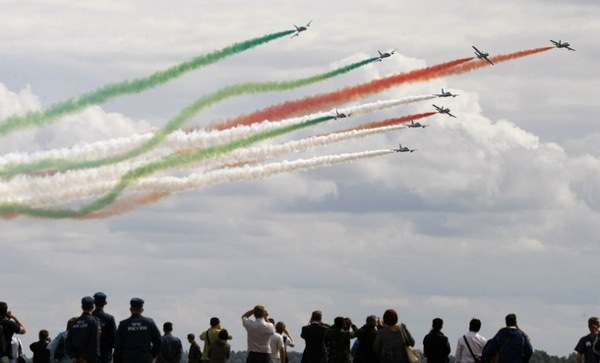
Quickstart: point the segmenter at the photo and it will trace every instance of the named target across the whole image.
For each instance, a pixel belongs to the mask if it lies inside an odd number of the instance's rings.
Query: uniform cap
[[[97,304],[104,304],[106,303],[106,299],[107,297],[105,293],[101,292],[96,292],[93,297],[94,299],[94,303]]]
[[[93,298],[89,296],[86,296],[81,299],[81,304],[83,308],[88,308],[93,307],[94,301],[94,299]]]
[[[135,308],[139,308],[143,307],[144,301],[144,300],[140,298],[135,297],[130,300],[130,307]]]

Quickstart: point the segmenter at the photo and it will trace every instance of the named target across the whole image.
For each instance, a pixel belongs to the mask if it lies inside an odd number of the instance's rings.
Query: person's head
[[[79,317],[74,317],[70,318],[67,322],[67,330],[69,330],[74,324],[78,318]]]
[[[509,327],[516,327],[517,325],[517,319],[516,314],[512,313],[507,315],[506,314],[505,320],[506,326]]]
[[[140,298],[135,297],[130,300],[130,312],[133,314],[142,314],[143,310],[144,300]]]
[[[275,324],[275,328],[276,332],[281,334],[282,333],[285,331],[286,327],[285,323],[282,321],[280,321]]]
[[[48,340],[49,336],[49,332],[47,330],[43,329],[39,331],[38,335],[39,341],[44,341]]]
[[[590,317],[588,320],[588,327],[590,331],[591,332],[595,332],[599,330],[600,328],[600,319],[597,317]]]
[[[7,316],[8,312],[8,306],[6,302],[1,301],[0,304],[0,317],[4,317]]]
[[[89,296],[86,296],[81,299],[81,306],[82,310],[88,312],[94,309],[94,300],[93,298]]]
[[[268,314],[267,313],[266,308],[262,305],[256,305],[253,310],[253,314],[256,319],[262,318],[266,318]]]
[[[432,328],[435,330],[441,330],[443,327],[443,320],[440,318],[434,318],[432,322]]]
[[[101,292],[97,292],[93,295],[94,301],[94,305],[99,308],[101,308],[105,306],[107,304],[106,299],[107,297],[105,293]]]
[[[474,318],[472,318],[469,324],[469,331],[475,332],[479,332],[481,327],[481,322],[479,319]]]
[[[387,309],[384,313],[382,319],[383,317],[383,323],[388,326],[392,326],[397,324],[398,320],[398,316],[395,310],[393,309]]]
[[[213,328],[218,328],[220,324],[220,319],[217,317],[212,317],[210,320],[210,326]]]
[[[189,343],[192,343],[195,339],[195,335],[192,333],[190,333],[187,335],[187,339]]]
[[[165,333],[169,333],[173,331],[173,324],[170,322],[165,322],[163,325],[163,330]]]
[[[227,330],[225,329],[221,329],[218,334],[218,338],[223,341],[227,341],[229,336],[229,334]]]
[[[334,318],[334,325],[335,327],[340,329],[344,328],[345,322],[345,321],[344,317],[339,316]]]
[[[312,312],[310,320],[311,324],[313,322],[321,322],[322,320],[322,313],[320,310],[316,310]]]
[[[377,317],[374,315],[368,315],[366,319],[366,325],[369,326],[375,327],[377,323]]]

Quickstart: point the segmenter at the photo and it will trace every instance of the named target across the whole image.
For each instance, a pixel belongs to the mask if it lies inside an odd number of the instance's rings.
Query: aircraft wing
[[[449,112],[448,113],[447,112],[448,116],[455,118],[457,117],[455,116]]]
[[[488,57],[484,57],[486,61],[490,63],[491,65],[495,65],[494,64]]]
[[[475,46],[472,46],[472,47],[475,51],[477,54],[481,54],[481,50],[480,52]]]
[[[576,50],[568,46],[566,48],[571,51],[575,51]]]

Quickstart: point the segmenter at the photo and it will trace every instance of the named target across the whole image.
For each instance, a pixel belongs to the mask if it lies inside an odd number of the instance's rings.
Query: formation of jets
[[[294,25],[294,27],[296,28],[296,32],[290,37],[292,38],[297,36],[302,32],[308,29],[308,28],[312,22],[312,20],[310,20],[306,25],[302,26],[298,26]]]
[[[477,58],[483,61],[486,61],[492,65],[495,64],[488,58],[490,53],[483,52],[474,46],[472,46],[473,49]],[[450,109],[443,106],[438,106],[434,104],[432,105],[438,113],[447,115],[450,117],[456,118],[456,116],[452,114]],[[290,37],[292,38],[298,36],[301,32],[306,31],[310,26],[313,20],[310,20],[306,25],[300,26],[293,25],[297,31]],[[566,42],[550,40],[557,48],[565,48],[570,51],[574,51],[576,50],[570,47],[570,43]],[[397,49],[385,52],[378,51],[379,56],[378,56],[377,61],[381,61],[385,58],[389,57],[395,53]],[[438,97],[455,97],[460,94],[454,94],[449,91],[446,91],[442,88],[440,93],[434,95]],[[424,128],[428,126],[417,122],[411,121],[411,123],[406,126],[409,128]],[[414,152],[416,149],[410,149],[399,144],[399,148],[391,150],[397,152]],[[342,113],[335,109],[334,119],[350,117],[350,114]]]
[[[386,52],[382,53],[382,52],[378,50],[379,55],[379,59],[378,57],[377,61],[381,61],[385,58],[389,57],[394,54],[397,49],[395,49],[389,52]]]
[[[439,97],[455,97],[459,95],[460,94],[453,94],[449,91],[444,91],[443,87],[441,90],[441,93],[435,95]]]
[[[563,43],[560,39],[558,42],[557,42],[553,40],[549,40],[558,48],[565,48],[571,51],[575,51],[576,50],[570,47],[570,43],[566,42]]]
[[[495,64],[487,57],[489,57],[489,53],[486,53],[481,51],[474,46],[471,47],[475,50],[475,54],[478,59],[484,60],[488,62],[493,65]]]
[[[449,108],[445,108],[442,106],[436,106],[435,104],[431,105],[436,109],[438,113],[442,114],[446,114],[451,117],[456,118],[456,116],[452,115]]]
[[[410,149],[407,147],[403,147],[400,142],[399,146],[400,147],[396,149],[392,149],[393,151],[398,152],[413,152],[417,149]]]

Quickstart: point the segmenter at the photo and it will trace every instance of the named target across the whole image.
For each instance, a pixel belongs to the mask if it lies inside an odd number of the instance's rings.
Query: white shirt
[[[271,336],[270,341],[271,355],[271,359],[272,363],[281,363],[280,350],[284,347],[284,343],[282,335],[278,333],[276,333]]]
[[[477,358],[481,357],[483,349],[487,341],[487,339],[475,332],[470,331],[465,334],[467,340],[470,347]],[[455,363],[472,363],[475,361],[471,353],[465,343],[463,336],[461,336],[457,342],[457,346],[455,356]]]
[[[252,320],[246,317],[242,317],[242,322],[244,327],[247,331],[247,344],[249,352],[266,353],[271,353],[270,342],[270,338],[275,332],[274,325],[263,318]]]

